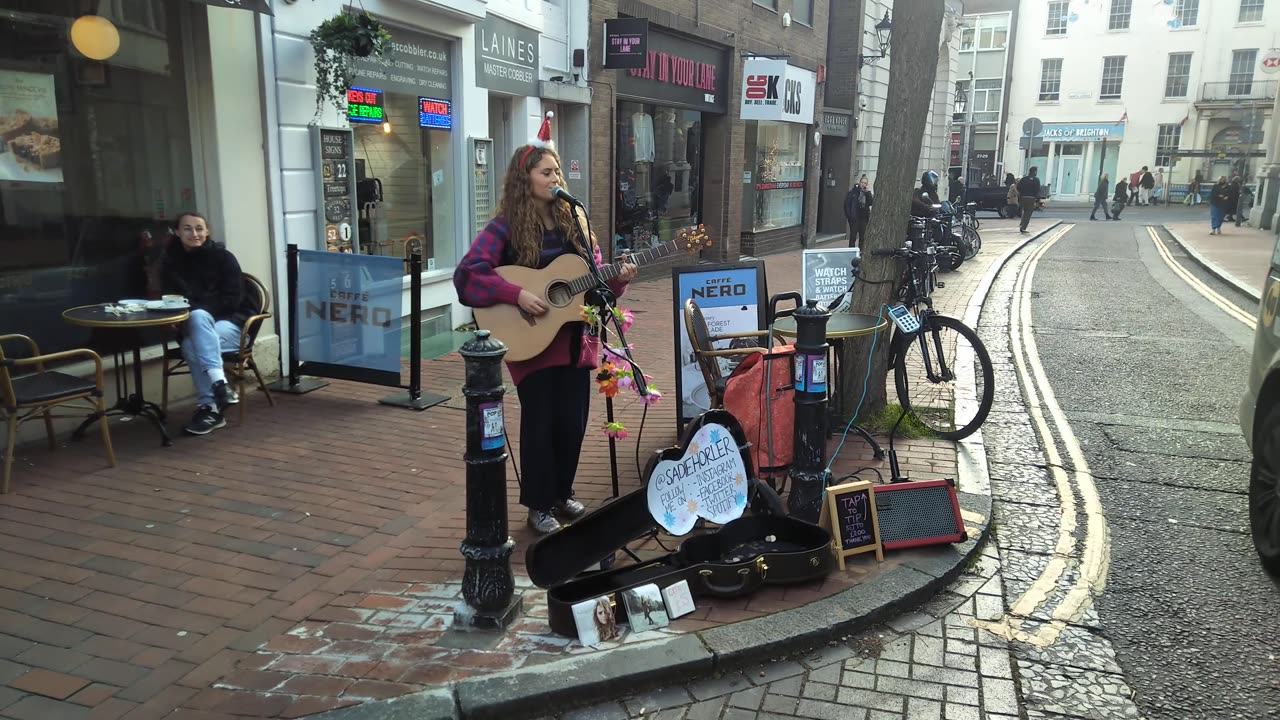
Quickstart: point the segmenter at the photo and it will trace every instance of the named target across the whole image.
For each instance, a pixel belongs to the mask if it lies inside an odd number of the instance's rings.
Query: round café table
[[[141,354],[143,340],[141,330],[178,324],[190,318],[189,309],[151,310],[128,313],[113,313],[106,310],[109,304],[96,304],[71,308],[62,313],[64,321],[73,325],[108,331],[122,341],[113,351],[118,401],[105,415],[125,415],[147,418],[159,429],[164,447],[173,444],[165,426],[165,413],[158,405],[145,399],[143,391],[143,376]],[[131,394],[125,356],[128,349],[132,351],[134,388]],[[81,438],[88,427],[100,417],[95,415],[85,420],[71,436],[75,439]]]
[[[836,312],[829,316],[826,327],[826,340],[831,349],[833,382],[829,393],[830,415],[836,422],[829,425],[828,436],[835,431],[835,425],[844,420],[845,409],[842,405],[842,374],[839,367],[839,359],[844,342],[854,338],[870,336],[876,333],[887,334],[890,319],[867,314]],[[793,340],[797,334],[795,317],[788,316],[775,319],[773,326],[774,334],[785,340]],[[873,449],[875,458],[880,459],[884,457],[883,450],[875,439],[860,426],[854,425],[851,429],[864,438]],[[880,338],[887,342],[887,337]]]

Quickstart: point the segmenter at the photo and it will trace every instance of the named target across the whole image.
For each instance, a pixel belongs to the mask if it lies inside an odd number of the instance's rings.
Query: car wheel
[[[1262,565],[1270,573],[1280,576],[1280,407],[1270,409],[1266,415],[1255,442],[1249,489],[1249,516],[1252,539]]]

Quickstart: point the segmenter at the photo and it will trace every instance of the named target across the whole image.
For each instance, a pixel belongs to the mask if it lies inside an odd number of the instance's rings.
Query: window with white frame
[[[1155,163],[1155,167],[1167,167],[1172,165],[1172,157],[1176,155],[1180,145],[1181,129],[1181,124],[1174,124],[1159,124],[1158,129],[1158,134]]]
[[[795,21],[801,24],[812,27],[813,23],[814,9],[814,0],[793,0],[792,14]]]
[[[1101,83],[1099,95],[1099,99],[1119,99],[1122,91],[1126,56],[1109,56],[1104,59]]]
[[[993,122],[998,121],[1003,97],[1003,78],[989,78],[987,79],[975,79],[974,84],[974,89],[971,94],[972,110],[972,119],[974,123]]]
[[[1257,49],[1249,49],[1247,50],[1237,50],[1233,51],[1228,90],[1228,95],[1249,95],[1252,91],[1252,85],[1255,67],[1257,60]]]
[[[1042,60],[1039,96],[1039,102],[1058,102],[1060,98],[1061,79],[1063,58],[1047,58]]]
[[[1180,21],[1182,27],[1193,27],[1197,25],[1198,21],[1199,0],[1176,0],[1175,9],[1175,18]]]
[[[1186,52],[1182,53],[1170,53],[1168,57],[1168,65],[1164,98],[1183,98],[1187,96],[1189,85],[1192,53]]]
[[[1108,27],[1109,30],[1125,30],[1130,28],[1132,8],[1132,0],[1112,0],[1109,16]]]
[[[1265,0],[1241,0],[1238,15],[1238,22],[1242,23],[1253,22],[1259,22],[1263,20],[1265,4]]]
[[[1007,19],[1003,17],[983,18],[979,32],[978,49],[983,50],[999,50],[1006,48],[1008,31]]]
[[[976,32],[974,28],[964,28],[961,33],[961,38],[960,51],[972,51],[974,48],[975,38]]]
[[[1069,2],[1056,0],[1048,3],[1048,16],[1046,28],[1046,35],[1053,36],[1066,35],[1067,31],[1068,13]]]

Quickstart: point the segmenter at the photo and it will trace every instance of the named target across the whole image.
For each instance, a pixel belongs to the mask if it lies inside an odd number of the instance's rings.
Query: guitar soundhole
[[[563,282],[554,282],[548,289],[547,294],[547,298],[550,303],[557,307],[563,307],[569,304],[572,300],[574,296],[571,292],[567,283]]]

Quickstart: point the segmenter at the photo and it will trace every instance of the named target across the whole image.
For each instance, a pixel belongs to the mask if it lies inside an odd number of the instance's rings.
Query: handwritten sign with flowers
[[[730,431],[722,425],[709,422],[695,433],[682,457],[677,460],[662,460],[655,465],[649,479],[647,497],[650,513],[663,528],[674,535],[683,535],[691,530],[699,517],[721,525],[742,516],[747,500],[747,473],[741,454]]]

